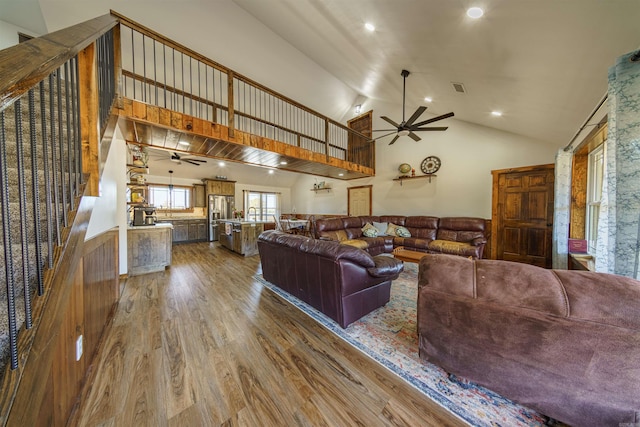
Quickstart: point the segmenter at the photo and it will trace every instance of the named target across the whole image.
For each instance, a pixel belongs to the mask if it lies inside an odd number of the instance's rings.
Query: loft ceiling
[[[407,81],[407,109],[413,111],[419,104],[429,105],[429,112],[439,115],[453,110],[457,119],[523,135],[560,146],[566,145],[607,91],[607,72],[618,56],[640,48],[640,0],[488,0],[478,1],[406,0],[400,1],[378,0],[233,0],[241,7],[270,29],[361,95],[377,102],[400,105],[402,85],[400,71],[405,68],[413,73]],[[482,18],[474,20],[466,16],[466,8],[479,5],[486,11]],[[451,83],[463,83],[466,94],[457,93]],[[377,28],[372,34],[363,29],[365,22],[371,22]],[[490,116],[493,110],[504,112],[502,117]],[[433,98],[432,104],[424,104],[426,95]],[[376,115],[395,113],[389,109]]]

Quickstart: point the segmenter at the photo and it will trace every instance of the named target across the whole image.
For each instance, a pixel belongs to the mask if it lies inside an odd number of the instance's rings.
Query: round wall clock
[[[429,156],[422,161],[421,165],[421,169],[424,174],[433,174],[438,171],[441,165],[441,162],[439,158],[435,156]]]

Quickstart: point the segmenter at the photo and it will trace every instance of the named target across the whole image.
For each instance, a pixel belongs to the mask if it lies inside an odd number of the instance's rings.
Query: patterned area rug
[[[418,353],[418,343],[416,319],[417,293],[417,264],[405,263],[405,271],[392,283],[391,298],[389,303],[343,329],[335,322],[313,308],[263,279],[261,275],[254,276],[257,280],[307,314],[337,335],[404,379],[429,397],[465,421],[474,426],[543,426],[546,418],[533,411],[516,404],[487,389],[453,375],[449,376],[441,369],[434,365],[420,360]]]

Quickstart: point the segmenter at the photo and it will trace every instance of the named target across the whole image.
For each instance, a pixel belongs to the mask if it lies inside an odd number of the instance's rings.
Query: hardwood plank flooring
[[[213,243],[197,243],[173,246],[173,266],[162,272],[128,278],[119,306],[96,359],[94,374],[71,425],[81,426],[313,426],[459,426],[463,423],[386,369],[340,339],[252,278],[260,269],[259,256],[243,258]]]

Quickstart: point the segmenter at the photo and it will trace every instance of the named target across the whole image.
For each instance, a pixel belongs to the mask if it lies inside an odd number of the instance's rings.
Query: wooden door
[[[348,140],[347,160],[351,162],[366,166],[371,168],[375,167],[374,148],[374,144],[370,140],[372,133],[372,110],[346,122],[348,127],[366,136],[366,139],[349,133]]]
[[[527,263],[548,268],[552,267],[552,239],[554,200],[554,164],[493,171],[492,242],[492,252],[497,259]]]
[[[371,204],[372,206],[372,197],[371,195],[372,185],[365,186],[353,187],[348,188],[348,216],[370,216],[372,211]]]

